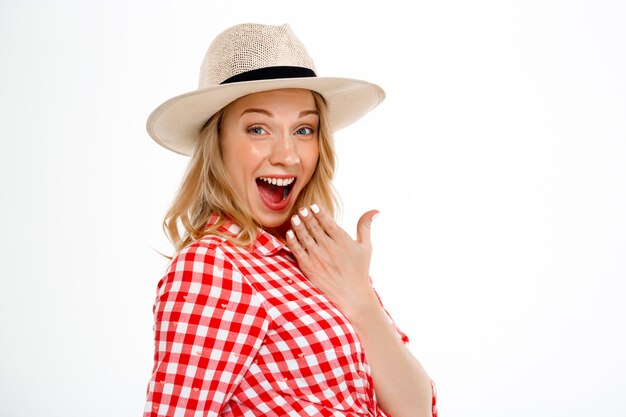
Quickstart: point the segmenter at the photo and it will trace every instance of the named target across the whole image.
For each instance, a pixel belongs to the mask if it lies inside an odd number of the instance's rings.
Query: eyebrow
[[[247,113],[260,113],[268,116],[269,117],[273,117],[274,115],[270,112],[264,109],[254,108],[248,108],[250,109],[246,109],[241,113],[240,117]],[[319,112],[316,110],[305,110],[301,112],[300,111],[299,117],[303,117],[311,114],[314,115],[319,116]]]

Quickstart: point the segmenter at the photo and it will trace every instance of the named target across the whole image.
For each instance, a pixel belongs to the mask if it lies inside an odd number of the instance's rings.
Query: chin
[[[283,225],[288,222],[289,218],[288,216],[282,216],[279,218],[272,216],[262,216],[264,217],[259,217],[259,223],[265,228],[277,228]]]
[[[252,213],[257,220],[260,225],[265,228],[274,228],[282,226],[285,223],[289,221],[289,214],[291,213],[290,209],[286,209],[280,212],[275,212],[269,211],[263,207],[259,210],[256,210]]]

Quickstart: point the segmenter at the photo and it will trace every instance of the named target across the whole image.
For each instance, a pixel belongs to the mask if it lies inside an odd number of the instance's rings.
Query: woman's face
[[[222,121],[220,142],[223,161],[237,194],[248,206],[256,218],[264,228],[270,229],[280,227],[288,221],[297,197],[308,183],[316,168],[319,155],[318,139],[319,117],[313,95],[310,91],[299,89],[283,89],[251,94],[237,100],[226,107]]]

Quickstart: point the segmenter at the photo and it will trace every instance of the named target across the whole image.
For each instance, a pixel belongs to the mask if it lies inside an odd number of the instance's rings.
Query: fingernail
[[[293,231],[292,230],[288,230],[287,233],[287,237],[290,239],[294,239],[295,237],[295,235]]]
[[[292,217],[292,221],[295,226],[299,226],[301,224],[301,220],[300,219],[297,215],[295,215]]]
[[[379,216],[380,212],[378,212],[374,214],[371,218],[371,222],[373,222],[373,220]]]
[[[306,208],[302,208],[300,211],[301,216],[303,217],[307,217],[308,215],[308,210]]]
[[[312,206],[311,204],[311,211],[316,214],[317,214],[321,211],[320,210],[317,204],[313,204]]]

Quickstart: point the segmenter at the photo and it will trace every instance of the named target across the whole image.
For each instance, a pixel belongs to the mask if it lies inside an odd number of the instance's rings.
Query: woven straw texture
[[[233,76],[252,70],[276,66],[292,66],[309,68],[315,72],[314,64],[304,46],[292,31],[289,25],[271,26],[256,24],[241,24],[228,29],[217,36],[208,49],[200,69],[199,85],[200,89],[216,85]]]

